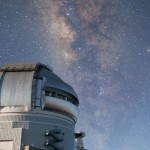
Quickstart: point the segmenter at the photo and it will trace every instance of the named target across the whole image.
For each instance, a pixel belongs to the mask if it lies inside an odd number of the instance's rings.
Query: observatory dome
[[[0,112],[24,112],[37,110],[41,110],[41,114],[44,111],[56,111],[60,113],[64,113],[67,115],[71,116],[72,118],[76,118],[78,113],[78,109],[77,106],[79,105],[79,101],[77,95],[71,86],[66,83],[60,78],[55,74],[53,73],[52,69],[45,65],[40,63],[20,63],[18,64],[11,64],[1,67],[0,72]]]

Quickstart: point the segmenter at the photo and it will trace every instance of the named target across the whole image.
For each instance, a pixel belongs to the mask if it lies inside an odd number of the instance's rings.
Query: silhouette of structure
[[[78,133],[74,133],[75,124],[77,120],[79,100],[75,92],[72,87],[65,83],[63,80],[53,73],[52,69],[47,66],[40,63],[30,64],[27,63],[23,64],[14,64],[6,65],[0,68],[0,150],[85,150],[83,145],[82,138],[86,135],[82,132]]]

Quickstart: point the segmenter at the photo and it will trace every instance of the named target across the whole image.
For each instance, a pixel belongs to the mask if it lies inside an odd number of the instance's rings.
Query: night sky
[[[85,147],[90,150],[150,150],[150,0],[58,0],[0,0],[0,66],[6,63],[25,62],[39,62],[47,64],[53,68],[54,72],[73,87],[79,96],[80,102],[80,115],[76,127],[76,131],[83,131],[87,134],[84,139]]]

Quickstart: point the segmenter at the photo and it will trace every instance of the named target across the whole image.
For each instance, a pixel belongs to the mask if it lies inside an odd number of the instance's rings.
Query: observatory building
[[[33,64],[14,64],[6,65],[0,68],[0,150],[85,150],[83,144],[82,138],[84,137],[84,132],[75,133],[75,124],[77,120],[78,113],[78,109],[79,101],[77,95],[71,86],[67,84],[60,78],[55,74],[53,73],[52,69],[45,65],[38,63]]]

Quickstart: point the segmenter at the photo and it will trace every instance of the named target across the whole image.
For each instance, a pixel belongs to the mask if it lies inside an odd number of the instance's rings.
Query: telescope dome
[[[40,63],[21,63],[17,64],[9,64],[4,66],[0,68],[0,112],[23,112],[37,110],[41,109],[41,113],[45,111],[53,111],[61,113],[65,113],[66,115],[70,115],[76,118],[78,114],[78,110],[77,106],[79,105],[79,101],[76,93],[71,86],[66,83],[60,78],[55,74],[53,73],[52,69],[45,65]]]

